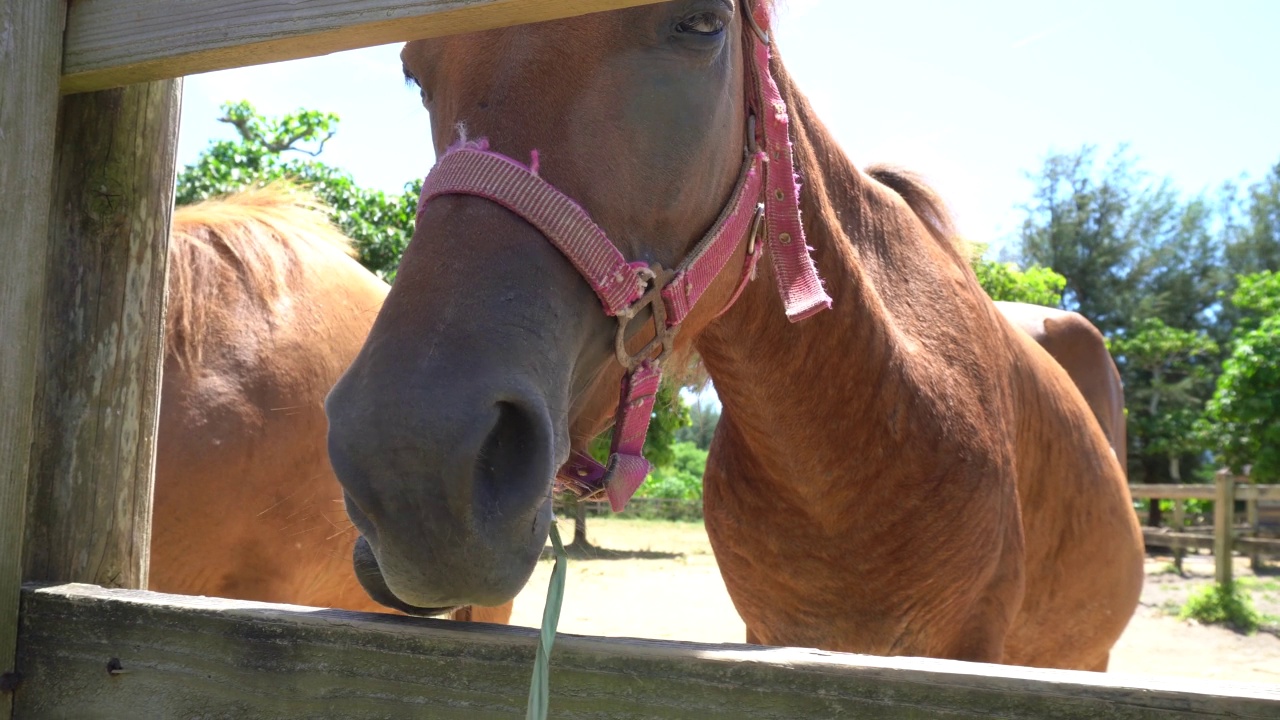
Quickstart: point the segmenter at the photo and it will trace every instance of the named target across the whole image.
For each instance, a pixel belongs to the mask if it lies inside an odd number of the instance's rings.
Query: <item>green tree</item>
[[[637,496],[689,500],[702,500],[702,479],[708,455],[707,451],[690,442],[676,442],[672,447],[672,463],[656,468],[644,485],[637,491]]]
[[[1239,277],[1238,287],[1231,299],[1233,305],[1244,313],[1206,413],[1205,431],[1210,437],[1221,461],[1240,473],[1245,465],[1252,464],[1252,477],[1263,482],[1280,482],[1280,274],[1272,271]]]
[[[396,197],[358,186],[349,173],[314,159],[337,132],[338,118],[335,114],[303,109],[276,119],[261,116],[248,101],[223,104],[220,120],[237,129],[237,139],[213,141],[178,177],[176,203],[182,205],[283,179],[303,185],[331,208],[334,224],[355,241],[361,263],[388,281],[393,280],[399,259],[412,236],[421,181],[406,184],[404,192]]]
[[[677,432],[690,424],[690,412],[679,393],[679,386],[672,382],[664,381],[660,386],[655,400],[654,407],[643,450],[645,457],[656,469],[670,467],[676,460],[673,448]],[[591,441],[589,452],[598,462],[605,463],[608,457],[612,431],[608,431]]]
[[[1228,240],[1226,253],[1228,266],[1234,274],[1250,274],[1265,271],[1280,271],[1280,162],[1277,162],[1263,179],[1248,188],[1243,203],[1243,221],[1237,220],[1232,224],[1232,237]]]
[[[1130,277],[1131,295],[1123,304],[1127,325],[1149,318],[1158,318],[1169,326],[1189,331],[1203,330],[1223,340],[1213,314],[1221,305],[1221,293],[1228,286],[1229,276],[1223,267],[1222,236],[1213,229],[1218,220],[1212,206],[1204,197],[1195,197],[1168,212],[1165,224],[1152,226],[1137,239],[1133,271]]]
[[[1167,190],[1148,187],[1125,148],[1115,153],[1100,171],[1096,169],[1096,148],[1086,147],[1074,153],[1054,154],[1047,157],[1039,174],[1030,178],[1037,184],[1031,202],[1023,207],[1026,216],[1021,229],[1021,259],[1024,266],[1040,265],[1052,269],[1066,278],[1063,307],[1080,312],[1106,333],[1124,325],[1123,300],[1130,295],[1133,253],[1145,231],[1163,222],[1168,210]]]
[[[1168,479],[1181,482],[1183,460],[1205,450],[1205,441],[1198,429],[1198,422],[1204,410],[1205,387],[1211,386],[1214,370],[1212,362],[1218,350],[1216,343],[1203,332],[1170,327],[1157,318],[1148,318],[1140,323],[1128,334],[1109,340],[1110,349],[1120,363],[1144,382],[1127,394],[1129,431],[1136,439],[1134,450],[1142,457],[1162,460],[1167,463]],[[1159,524],[1159,506],[1152,503],[1152,524]],[[1147,482],[1164,479],[1147,474]]]
[[[1019,302],[1058,308],[1061,304],[1067,279],[1050,268],[1034,265],[1024,270],[1019,268],[1015,263],[990,260],[984,257],[987,249],[985,245],[974,245],[971,264],[981,286],[993,300]]]
[[[1232,236],[1222,210],[1203,196],[1184,198],[1166,181],[1155,180],[1138,170],[1132,157],[1124,147],[1100,164],[1095,148],[1086,147],[1076,152],[1051,155],[1034,179],[1037,186],[1032,202],[1026,205],[1021,237],[1021,262],[1049,266],[1067,279],[1062,306],[1082,313],[1109,336],[1124,385],[1129,418],[1129,474],[1135,481],[1166,482],[1197,475],[1205,455],[1198,451],[1202,440],[1189,431],[1211,393],[1219,359],[1213,345],[1227,342],[1231,320],[1223,310],[1221,298],[1231,279],[1223,267],[1224,239]]]
[[[708,450],[720,418],[720,411],[713,405],[704,405],[699,402],[689,408],[689,424],[677,430],[675,437],[676,442],[688,442],[703,450]]]

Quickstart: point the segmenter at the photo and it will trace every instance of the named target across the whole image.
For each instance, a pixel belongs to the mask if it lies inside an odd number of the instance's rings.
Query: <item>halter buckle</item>
[[[618,361],[629,373],[646,360],[664,361],[672,352],[675,338],[679,329],[678,325],[668,327],[666,306],[661,294],[675,273],[664,269],[659,264],[639,270],[639,277],[647,283],[647,288],[642,296],[628,307],[626,311],[617,315],[618,324],[615,336],[615,353]],[[628,353],[626,346],[627,339],[635,333],[629,332],[631,323],[647,308],[654,327],[654,337],[635,354]]]

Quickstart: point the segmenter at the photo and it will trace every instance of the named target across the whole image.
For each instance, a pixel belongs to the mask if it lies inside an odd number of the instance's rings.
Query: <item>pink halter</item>
[[[538,176],[536,150],[533,168],[488,149],[488,141],[461,142],[444,153],[426,179],[419,202],[418,219],[431,198],[449,194],[475,195],[493,201],[525,219],[561,251],[596,292],[606,314],[619,320],[614,343],[617,358],[625,370],[608,463],[605,467],[583,452],[575,451],[557,473],[557,486],[585,498],[606,492],[614,512],[621,511],[652,468],[641,454],[661,376],[660,363],[670,354],[679,326],[745,240],[749,246],[738,287],[722,313],[732,305],[752,277],[760,254],[759,233],[765,232],[786,314],[791,321],[799,321],[831,306],[805,244],[786,106],[771,75],[767,9],[756,8],[745,15],[744,34],[749,65],[749,146],[734,193],[710,230],[673,272],[628,261],[582,207]],[[628,325],[648,307],[655,327],[655,337],[634,356],[626,351]]]

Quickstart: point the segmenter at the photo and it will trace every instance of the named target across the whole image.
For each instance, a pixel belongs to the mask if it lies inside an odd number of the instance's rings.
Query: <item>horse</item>
[[[171,236],[164,366],[157,450],[150,588],[158,591],[370,611],[384,609],[366,595],[353,574],[350,559],[354,533],[341,509],[341,490],[327,459],[322,398],[358,350],[389,288],[352,259],[351,241],[329,223],[324,208],[295,188],[274,185],[176,209]],[[474,619],[506,623],[512,610],[509,604],[499,608],[475,608]]]
[[[553,487],[604,494],[622,506],[647,467],[639,451],[661,368],[696,350],[724,407],[704,476],[704,520],[723,579],[751,643],[1100,671],[1138,603],[1143,577],[1142,539],[1123,473],[1097,421],[1064,370],[1030,336],[1008,323],[980,287],[936,193],[905,173],[888,185],[854,166],[792,82],[772,45],[770,3],[753,0],[679,0],[543,23],[407,43],[401,54],[406,77],[419,85],[438,157],[423,189],[414,236],[365,344],[327,398],[330,455],[358,538],[353,560],[372,597],[421,615],[512,598],[527,581],[549,533]],[[583,461],[583,445],[613,421],[616,430],[607,466]]]
[[[1123,385],[1118,369],[1101,333],[1088,319],[1076,312],[1026,303],[999,301],[994,303],[1006,319],[1028,334],[1050,354],[1066,372],[1082,395],[1115,453],[1121,469],[1127,473],[1127,435]]]

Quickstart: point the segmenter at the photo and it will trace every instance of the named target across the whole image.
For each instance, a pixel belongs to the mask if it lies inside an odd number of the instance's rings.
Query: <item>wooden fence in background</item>
[[[1232,553],[1237,550],[1252,557],[1256,568],[1261,555],[1280,556],[1280,539],[1259,537],[1259,502],[1280,502],[1280,485],[1257,485],[1224,470],[1216,473],[1214,485],[1194,484],[1165,484],[1131,485],[1129,490],[1134,499],[1148,499],[1154,502],[1164,499],[1173,501],[1172,526],[1167,528],[1143,527],[1143,535],[1147,546],[1167,547],[1175,551],[1175,561],[1180,567],[1182,554],[1186,549],[1210,549],[1215,556],[1217,582],[1228,583],[1232,580]],[[1214,522],[1212,527],[1188,528],[1184,502],[1191,499],[1210,500],[1214,502]],[[1236,501],[1245,501],[1246,525],[1242,527],[1236,523]]]

